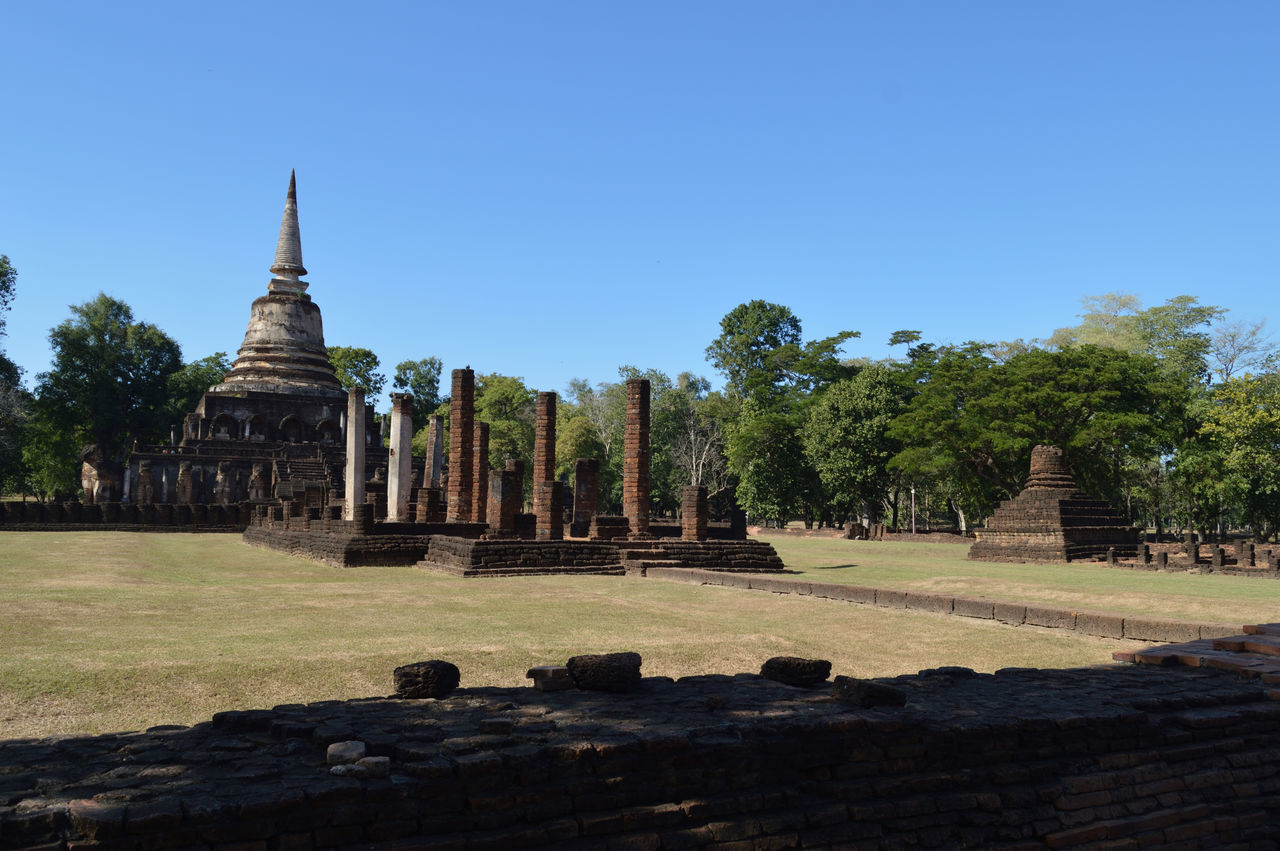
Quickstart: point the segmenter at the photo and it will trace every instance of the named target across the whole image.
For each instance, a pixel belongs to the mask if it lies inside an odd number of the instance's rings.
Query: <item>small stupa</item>
[[[1030,474],[1027,486],[1013,499],[1005,501],[996,509],[986,526],[975,530],[976,538],[968,553],[970,559],[1009,562],[1062,562],[1103,559],[1111,547],[1119,557],[1131,557],[1137,554],[1139,530],[1128,523],[1106,502],[1091,498],[1078,489],[1066,466],[1062,450],[1054,446],[1037,445],[1032,450]]]

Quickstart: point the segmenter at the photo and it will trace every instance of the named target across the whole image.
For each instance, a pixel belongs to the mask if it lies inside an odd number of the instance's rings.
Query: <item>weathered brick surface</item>
[[[447,519],[452,522],[471,522],[472,491],[474,480],[474,371],[469,368],[452,370],[451,377],[449,465],[447,495]]]
[[[1078,490],[1068,472],[1060,448],[1048,446],[1035,446],[1032,453],[1030,476],[1026,488],[1013,499],[1002,502],[984,527],[974,531],[977,539],[967,554],[973,559],[1019,562],[1060,562],[1103,558],[1112,550],[1119,556],[1130,558],[1137,556],[1139,531],[1122,519],[1106,502],[1093,499]]]
[[[643,679],[636,691],[621,696],[595,692],[464,687],[439,700],[373,699],[226,712],[193,727],[93,737],[0,741],[0,807],[0,846],[29,848],[505,848],[539,846],[632,848],[943,847],[1021,848],[1182,847],[1274,848],[1280,840],[1280,703],[1265,700],[1265,688],[1213,670],[1117,666],[1066,671],[1013,670],[981,675],[950,668],[875,682],[906,694],[906,706],[861,709],[831,698],[829,689],[792,687],[751,675]],[[390,758],[389,779],[331,776],[324,754],[336,732]]]
[[[650,382],[646,379],[627,379],[626,384],[627,399],[624,438],[623,488],[623,512],[630,525],[630,535],[635,536],[644,536],[648,534],[650,506]]]
[[[422,566],[462,576],[503,576],[545,573],[604,573],[621,574],[623,570],[617,548],[609,544],[585,541],[534,541],[491,539],[475,540],[444,535],[432,535]]]
[[[558,504],[551,496],[550,491],[541,485],[555,480],[556,457],[555,453],[557,394],[553,392],[538,392],[536,397],[533,466],[531,475],[533,511],[537,528],[549,530],[552,525],[552,515],[557,512]]]

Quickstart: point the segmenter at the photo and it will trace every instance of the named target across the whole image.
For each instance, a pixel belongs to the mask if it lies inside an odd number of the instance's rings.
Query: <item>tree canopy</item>
[[[355,387],[362,387],[367,397],[376,397],[380,395],[386,382],[386,376],[377,371],[380,363],[376,354],[369,349],[361,347],[327,346],[328,358],[343,389],[348,391]]]
[[[87,443],[97,443],[107,455],[121,461],[128,446],[135,440],[145,442],[167,439],[172,419],[169,377],[183,366],[179,345],[153,324],[136,321],[129,305],[101,293],[95,300],[71,307],[72,317],[51,330],[49,341],[54,354],[52,370],[37,376],[37,405],[40,416],[52,426]]]

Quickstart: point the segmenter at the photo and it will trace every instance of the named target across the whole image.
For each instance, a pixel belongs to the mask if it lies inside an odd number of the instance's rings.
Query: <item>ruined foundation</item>
[[[1267,699],[1267,687],[1212,669],[1111,666],[1063,671],[1006,670],[993,675],[949,668],[873,682],[901,693],[907,705],[863,708],[832,698],[832,687],[794,688],[753,675],[646,678],[632,694],[463,687],[442,699],[369,699],[218,713],[210,723],[115,735],[0,742],[0,764],[22,768],[4,775],[0,839],[7,847],[221,848],[517,848],[521,847],[738,848],[968,847],[993,849],[1139,847],[1272,848],[1280,838],[1280,703]],[[388,774],[380,777],[334,776],[325,758],[330,743],[359,740]]]
[[[1090,498],[1077,489],[1065,466],[1061,450],[1056,447],[1036,446],[1032,451],[1031,472],[1026,488],[1015,498],[1001,503],[985,527],[975,530],[976,539],[967,556],[971,559],[1012,562],[1067,562],[1075,560],[1103,560],[1112,549],[1118,557],[1131,558],[1137,556],[1139,531],[1126,522],[1105,502]]]

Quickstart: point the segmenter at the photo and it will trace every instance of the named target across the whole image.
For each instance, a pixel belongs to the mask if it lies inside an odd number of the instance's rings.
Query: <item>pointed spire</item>
[[[281,224],[274,265],[269,270],[276,275],[268,286],[269,292],[303,293],[309,285],[298,279],[307,272],[303,265],[297,212],[296,183],[295,173],[291,169],[291,177]]]

